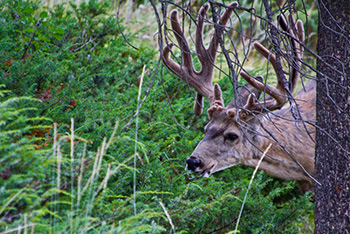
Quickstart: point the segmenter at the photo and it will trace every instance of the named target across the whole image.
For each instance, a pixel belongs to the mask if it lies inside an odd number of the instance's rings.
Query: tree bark
[[[318,39],[317,49],[319,57],[317,61],[317,100],[316,107],[317,111],[316,116],[317,123],[316,138],[316,173],[317,179],[322,185],[316,187],[315,194],[315,233],[350,233],[350,123],[350,10],[350,4],[349,0],[318,0],[319,10]]]

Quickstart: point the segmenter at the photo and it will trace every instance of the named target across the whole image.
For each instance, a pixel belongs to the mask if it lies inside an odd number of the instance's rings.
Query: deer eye
[[[227,140],[234,141],[237,139],[238,139],[238,135],[233,133],[229,133],[225,135],[225,137]]]

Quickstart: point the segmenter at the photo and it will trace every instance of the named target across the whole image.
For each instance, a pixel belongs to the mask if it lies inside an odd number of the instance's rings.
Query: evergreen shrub
[[[72,3],[57,5],[50,9],[31,1],[17,0],[3,0],[0,7],[0,87],[0,232],[32,231],[36,233],[108,233],[226,233],[234,229],[245,192],[254,170],[241,166],[218,173],[209,178],[201,178],[185,169],[185,160],[203,136],[202,130],[206,116],[196,117],[191,112],[193,99],[187,87],[165,69],[158,69],[157,51],[142,43],[136,50],[130,46],[138,37],[123,26],[123,19],[119,19],[110,12],[112,3],[108,1],[99,2],[94,0],[78,5]],[[241,233],[297,233],[309,230],[313,207],[310,194],[300,195],[294,182],[278,180],[259,172],[254,181],[246,202],[239,228]],[[130,122],[136,112],[142,71],[145,66],[144,80],[141,90],[141,100],[145,98],[137,117]],[[228,86],[220,80],[221,87]]]

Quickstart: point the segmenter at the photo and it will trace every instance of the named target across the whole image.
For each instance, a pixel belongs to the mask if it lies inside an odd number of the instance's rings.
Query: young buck
[[[213,73],[219,41],[218,37],[222,37],[222,30],[211,39],[209,46],[205,48],[203,44],[203,32],[204,20],[210,5],[204,4],[198,14],[195,41],[196,54],[201,65],[201,71],[196,71],[193,66],[190,49],[179,22],[177,10],[171,12],[171,24],[182,55],[182,65],[178,64],[170,56],[173,43],[169,44],[163,48],[164,62],[169,69],[196,90],[197,94],[194,106],[194,114],[201,115],[203,103],[202,98],[204,97],[210,102],[210,107],[207,111],[210,121],[204,128],[205,137],[197,146],[191,156],[186,160],[188,169],[207,177],[213,173],[241,163],[254,168],[264,152],[271,143],[272,145],[259,168],[269,174],[279,178],[296,180],[303,191],[308,190],[313,181],[311,176],[314,171],[314,144],[315,131],[313,124],[315,117],[315,81],[310,81],[292,98],[291,94],[295,88],[299,77],[299,72],[303,52],[304,32],[301,20],[295,22],[293,17],[289,16],[289,24],[281,15],[277,18],[284,34],[288,36],[289,44],[289,58],[293,60],[289,65],[289,72],[279,73],[276,57],[260,43],[254,42],[254,48],[272,64],[277,75],[277,86],[273,87],[264,83],[262,77],[255,78],[244,72],[240,74],[248,83],[242,87],[234,99],[225,107],[220,88],[218,84],[212,84]],[[228,21],[234,8],[238,6],[238,2],[233,2],[222,15],[219,21],[219,27],[224,27]],[[266,95],[259,102],[259,97],[262,92]],[[284,74],[289,74],[289,83],[285,79]]]

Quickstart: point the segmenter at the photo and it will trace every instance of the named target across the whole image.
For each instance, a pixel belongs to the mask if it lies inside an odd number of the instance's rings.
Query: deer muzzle
[[[192,156],[190,157],[186,160],[186,161],[188,169],[193,171],[196,172],[197,172],[198,169],[201,165],[201,161],[196,158]]]
[[[187,168],[192,171],[200,174],[204,177],[208,177],[212,174],[212,170],[214,166],[214,163],[211,163],[205,162],[201,159],[197,157],[193,156],[191,156],[186,160],[187,166]]]

